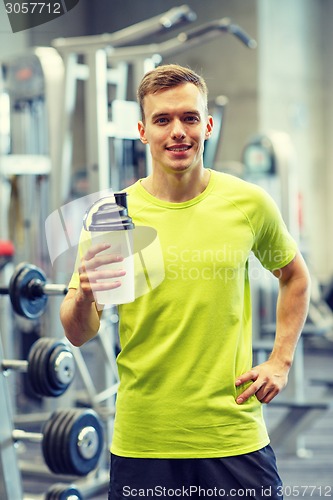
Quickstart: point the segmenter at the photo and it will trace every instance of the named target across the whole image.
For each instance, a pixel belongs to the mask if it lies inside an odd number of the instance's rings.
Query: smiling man
[[[129,212],[136,226],[149,226],[157,232],[163,253],[164,281],[131,303],[119,306],[121,351],[117,358],[120,379],[111,452],[110,500],[132,497],[138,492],[151,497],[183,495],[196,498],[211,496],[266,498],[269,490],[273,499],[282,499],[281,483],[262,413],[262,403],[268,403],[285,387],[298,339],[306,317],[309,297],[309,280],[307,268],[272,199],[260,188],[230,175],[205,168],[203,164],[204,144],[213,131],[213,121],[207,110],[207,89],[204,80],[192,70],[176,65],[163,65],[146,74],[139,87],[138,94],[142,117],[138,125],[141,141],[149,146],[152,159],[152,173],[127,189]],[[99,326],[99,309],[94,302],[94,291],[121,286],[120,274],[111,276],[109,284],[99,283],[99,266],[106,263],[99,254],[101,247],[95,247],[82,257],[79,269],[75,271],[61,309],[61,317],[68,339],[77,346],[82,344],[97,334]],[[252,367],[252,325],[248,261],[252,252],[279,281],[276,333],[272,353],[265,363]],[[150,265],[158,267],[161,261],[152,255]]]
[[[197,86],[192,83],[187,83],[169,88],[165,78],[161,91],[160,82],[150,83],[141,86],[140,92],[146,94],[143,98],[144,104],[141,108],[143,120],[139,123],[139,131],[141,140],[144,144],[149,144],[154,167],[152,175],[143,180],[142,185],[149,192],[162,199],[178,202],[193,198],[202,192],[208,184],[210,173],[203,168],[203,159],[204,141],[209,138],[213,128],[213,118],[208,115],[207,104],[207,93],[203,83]],[[158,90],[154,89],[154,84]]]

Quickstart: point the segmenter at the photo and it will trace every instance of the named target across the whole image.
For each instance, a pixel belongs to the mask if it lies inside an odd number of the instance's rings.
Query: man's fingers
[[[85,255],[84,259],[89,261],[90,260],[96,256],[99,253],[111,247],[111,245],[110,244],[102,243],[104,244],[99,244],[91,246],[87,251]]]
[[[242,393],[238,396],[236,400],[237,404],[241,404],[248,400],[251,397],[256,394],[257,390],[259,390],[260,386],[259,386],[255,383],[253,383]]]
[[[260,402],[266,404],[270,402],[280,391],[281,387],[273,381],[269,379],[261,377],[257,373],[257,375],[252,384],[247,387],[242,393],[237,396],[236,401],[239,404],[246,402],[249,398],[255,395]],[[253,380],[247,376],[246,379],[247,382]],[[235,383],[239,386],[240,384]]]
[[[122,262],[124,259],[123,257],[119,255],[109,254],[97,254],[99,255],[95,256],[89,260],[83,259],[81,263],[81,269],[83,270],[87,270],[96,269],[99,267],[104,266],[110,264]]]
[[[235,383],[236,386],[239,386],[247,382],[251,381],[255,381],[258,377],[258,375],[259,375],[257,371],[252,369],[252,370],[249,371],[245,373],[238,377]]]
[[[121,286],[121,280],[117,279],[126,275],[126,271],[123,269],[115,269],[108,265],[122,262],[124,259],[121,255],[113,254],[109,252],[106,253],[102,252],[112,246],[108,244],[99,244],[90,247],[84,256],[81,260],[78,271],[79,273],[80,286],[81,294],[87,299],[91,301],[95,299],[95,292],[111,290]]]

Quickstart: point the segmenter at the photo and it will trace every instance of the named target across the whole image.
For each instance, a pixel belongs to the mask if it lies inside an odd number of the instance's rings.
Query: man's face
[[[186,83],[179,86],[153,94],[147,95],[144,100],[145,123],[139,122],[138,126],[141,140],[144,144],[149,144],[153,162],[153,168],[171,172],[180,173],[202,167],[204,142],[210,136],[213,125],[212,117],[207,115],[204,97],[196,86],[190,83]]]

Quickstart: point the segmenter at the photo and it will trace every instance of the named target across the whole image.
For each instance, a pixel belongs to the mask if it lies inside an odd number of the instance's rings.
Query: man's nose
[[[175,120],[173,124],[172,133],[172,137],[175,139],[183,139],[186,135],[186,133],[184,125],[180,120]]]

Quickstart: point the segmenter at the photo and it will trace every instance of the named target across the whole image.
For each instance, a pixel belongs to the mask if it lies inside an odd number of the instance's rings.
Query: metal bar
[[[252,49],[256,48],[257,44],[255,40],[251,37],[239,26],[231,23],[231,20],[228,18],[222,18],[224,19],[210,21],[186,33],[181,34],[181,38],[185,41],[189,41],[194,38],[200,37],[214,31],[226,32],[231,34],[238,38],[243,44]]]
[[[300,446],[300,440],[311,425],[319,419],[323,414],[323,412],[329,410],[329,405],[321,404],[316,405],[314,402],[313,406],[309,403],[301,406],[292,406],[288,409],[286,414],[276,426],[269,432],[271,441],[273,447],[283,447],[283,449],[291,454],[304,454],[304,445]]]
[[[106,401],[110,398],[114,396],[117,392],[118,391],[119,383],[115,383],[110,387],[99,393],[95,396],[94,402],[98,404],[99,404]]]
[[[68,290],[67,286],[64,284],[49,284],[49,283],[43,285],[43,290],[44,294],[49,296],[58,295],[66,295]]]
[[[41,442],[43,438],[43,434],[41,433],[28,432],[26,431],[14,429],[12,433],[12,439],[15,441],[27,441],[35,443],[41,443]]]
[[[81,53],[88,49],[94,48],[94,50],[111,46],[115,46],[126,45],[137,42],[141,39],[149,36],[155,34],[163,33],[186,23],[192,22],[196,19],[196,15],[192,9],[186,5],[182,5],[171,9],[163,14],[161,14],[149,19],[135,24],[110,34],[106,34],[81,37],[60,38],[54,39],[52,45],[60,51],[67,50],[73,51]]]
[[[27,372],[28,368],[28,361],[22,360],[8,360],[4,359],[1,364],[2,370],[14,370],[18,372]]]
[[[46,422],[50,416],[50,412],[38,412],[34,413],[26,413],[16,414],[14,417],[14,425],[17,426],[22,426],[27,427],[25,426],[31,425],[42,424]]]
[[[51,296],[60,295],[66,295],[68,289],[65,284],[44,284],[39,280],[32,280],[32,282],[27,285],[28,294],[32,299],[35,297],[39,297],[43,295]],[[5,287],[0,287],[0,295],[9,295],[9,286]],[[24,295],[24,288],[21,293]]]
[[[224,32],[232,34],[240,39],[239,35],[240,31],[235,29],[229,29],[231,25],[227,25],[226,20],[222,20],[209,23],[190,32],[184,32],[173,38],[161,43],[156,43],[144,45],[140,45],[129,47],[111,47],[107,50],[110,61],[134,61],[138,58],[146,58],[154,56],[158,54],[163,57],[173,56],[180,52],[184,51],[215,39]],[[243,36],[241,41],[249,48],[255,48],[256,43],[251,37],[246,44],[247,36]]]
[[[87,56],[87,61],[89,68],[89,77],[85,87],[86,132],[87,158],[89,184],[91,192],[97,192],[110,187],[109,148],[107,133],[108,116],[107,77],[107,67],[106,52],[103,50],[99,50]]]
[[[95,399],[97,392],[85,362],[82,354],[79,348],[72,347],[72,351],[75,359],[76,364],[87,393],[89,401],[93,406]]]
[[[23,491],[21,477],[17,457],[17,455],[12,438],[12,422],[13,418],[12,407],[7,378],[1,375],[0,382],[1,419],[0,432],[0,498],[3,500],[19,499],[23,498]],[[0,336],[0,361],[3,357],[3,352],[1,340],[1,334]]]

